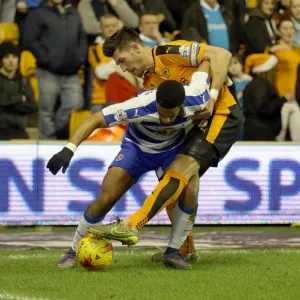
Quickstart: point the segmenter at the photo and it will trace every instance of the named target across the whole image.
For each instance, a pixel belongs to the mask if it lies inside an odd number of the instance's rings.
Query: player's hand
[[[65,173],[67,169],[74,154],[74,152],[68,148],[66,147],[64,147],[61,151],[54,155],[49,161],[47,165],[47,167],[53,175],[56,175],[61,168],[62,168],[62,172]]]
[[[207,119],[212,115],[214,107],[216,101],[215,99],[211,97],[208,101],[207,105],[206,106],[202,112],[196,117],[199,119]]]

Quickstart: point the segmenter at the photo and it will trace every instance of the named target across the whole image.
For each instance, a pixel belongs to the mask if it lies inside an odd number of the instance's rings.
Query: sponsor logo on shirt
[[[189,56],[190,54],[190,47],[188,46],[181,46],[179,49],[179,54],[183,57],[185,58]]]
[[[167,79],[170,75],[169,69],[165,68],[164,67],[162,71],[163,73],[163,74]]]
[[[118,110],[115,114],[114,117],[117,122],[123,122],[127,120],[127,113],[122,109]]]
[[[124,157],[124,155],[123,154],[119,154],[115,160],[117,161],[121,161]]]

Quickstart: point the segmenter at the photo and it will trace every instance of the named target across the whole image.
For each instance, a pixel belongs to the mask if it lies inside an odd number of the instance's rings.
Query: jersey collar
[[[220,7],[220,6],[217,2],[214,8],[212,9],[204,0],[200,0],[200,5],[206,9],[210,10],[211,11],[218,11]]]

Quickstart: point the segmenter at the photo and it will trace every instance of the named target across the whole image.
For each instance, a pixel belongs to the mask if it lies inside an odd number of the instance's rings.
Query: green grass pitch
[[[294,249],[234,250],[199,250],[200,261],[194,264],[192,271],[182,271],[167,269],[162,264],[151,262],[151,256],[156,250],[123,249],[116,249],[113,264],[103,271],[87,271],[80,267],[66,270],[56,268],[56,262],[63,255],[62,251],[35,250],[29,251],[16,251],[0,250],[0,300],[100,300],[104,299],[137,300],[147,299],[152,300],[198,299],[205,300],[258,300],[262,299],[271,300],[293,300],[300,299],[300,250]]]

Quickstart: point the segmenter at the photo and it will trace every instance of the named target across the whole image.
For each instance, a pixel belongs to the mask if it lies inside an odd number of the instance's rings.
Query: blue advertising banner
[[[60,151],[64,144],[54,143],[2,143],[0,145],[0,224],[50,224],[54,225],[69,224],[77,224],[84,210],[97,196],[101,188],[102,181],[109,166],[119,151],[119,145],[113,144],[89,143],[82,144],[76,152],[69,168],[65,174],[60,173],[55,176],[50,173],[46,167],[48,161],[56,152]],[[200,187],[198,214],[196,220],[196,224],[245,224],[288,223],[300,221],[300,144],[236,144],[224,160],[220,163],[218,168],[211,168],[201,180]],[[123,218],[131,214],[141,206],[144,200],[151,192],[157,183],[156,175],[152,172],[143,176],[140,180],[127,194],[123,196],[106,218],[107,223],[111,217],[117,215]],[[150,224],[170,224],[167,214],[163,211],[152,220]]]

